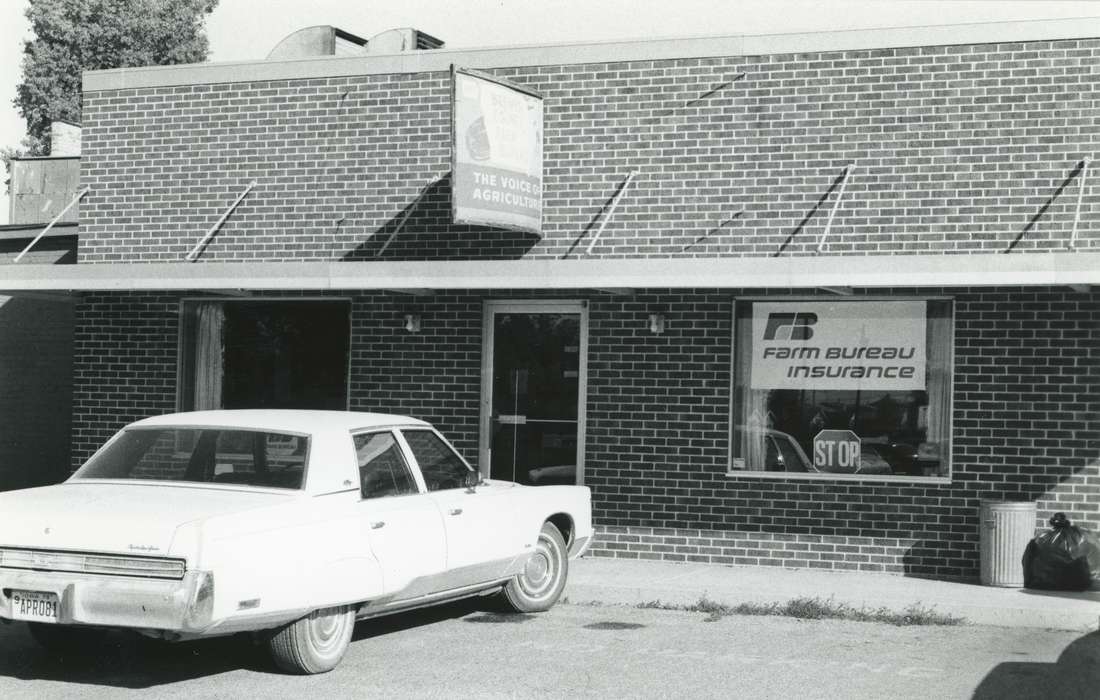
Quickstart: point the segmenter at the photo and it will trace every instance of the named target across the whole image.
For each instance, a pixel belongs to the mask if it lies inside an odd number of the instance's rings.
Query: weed
[[[731,605],[724,604],[711,600],[704,595],[696,603],[685,605],[667,603],[657,600],[640,603],[636,607],[646,609],[681,610],[706,614],[704,621],[712,622],[731,615],[764,616],[781,616],[807,620],[838,619],[865,622],[875,622],[901,626],[937,625],[950,626],[962,624],[966,621],[960,617],[935,611],[933,607],[925,607],[918,603],[912,604],[900,612],[884,607],[875,608],[857,607],[830,599],[803,597],[790,600],[785,603],[771,602],[767,603],[747,602]]]
[[[683,609],[683,606],[677,606],[667,603],[662,602],[659,598],[655,600],[639,603],[636,607],[640,609],[659,609],[663,610],[670,609]]]

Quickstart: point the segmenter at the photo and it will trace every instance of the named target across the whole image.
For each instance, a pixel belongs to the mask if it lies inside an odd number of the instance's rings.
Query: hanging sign
[[[452,200],[454,222],[541,233],[543,149],[543,104],[541,95],[524,87],[477,71],[452,67]]]
[[[924,390],[926,386],[926,301],[897,301],[783,302],[757,302],[753,303],[751,389],[854,390]]]

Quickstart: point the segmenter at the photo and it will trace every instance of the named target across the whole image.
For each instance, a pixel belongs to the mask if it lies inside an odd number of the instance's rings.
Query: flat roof
[[[420,290],[721,288],[784,289],[830,287],[884,288],[978,286],[1100,286],[1100,252],[1072,252],[906,255],[627,259],[424,261],[197,263],[107,263],[68,265],[21,264],[5,265],[0,280],[0,294],[24,292],[136,290],[191,291],[228,290],[306,290]]]
[[[0,240],[25,239],[33,239],[47,226],[46,222],[30,224],[8,224],[0,225]],[[57,222],[45,235],[46,238],[71,237],[77,235],[78,222]]]
[[[449,48],[347,57],[317,57],[305,59],[194,64],[87,71],[82,75],[84,92],[137,88],[369,75],[448,71],[452,63],[477,69],[693,58],[728,57],[1032,41],[1045,41],[1100,37],[1100,16],[1069,19],[1001,22],[760,35],[738,35],[471,48]]]

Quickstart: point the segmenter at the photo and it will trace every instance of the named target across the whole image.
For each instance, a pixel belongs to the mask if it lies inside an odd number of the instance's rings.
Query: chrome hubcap
[[[532,585],[537,587],[542,585],[549,574],[550,566],[544,552],[540,551],[529,559],[525,569],[525,576]]]
[[[540,598],[546,596],[552,591],[558,577],[559,567],[553,543],[546,538],[540,537],[536,550],[530,557],[518,582],[526,594],[534,598]]]
[[[310,616],[309,625],[309,637],[315,648],[320,652],[330,651],[338,646],[347,623],[346,617],[341,609],[331,609],[327,611],[316,611]]]

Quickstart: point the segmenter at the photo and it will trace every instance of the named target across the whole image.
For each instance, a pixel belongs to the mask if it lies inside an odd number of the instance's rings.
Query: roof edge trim
[[[1100,286],[1100,251],[1000,254],[834,256],[718,258],[356,262],[127,263],[82,264],[63,266],[35,264],[5,266],[0,292],[28,291],[357,290],[416,289],[438,290],[644,288],[788,289],[844,286],[858,288],[1040,286]]]
[[[764,35],[744,35],[564,43],[540,45],[460,48],[450,48],[356,57],[321,57],[280,61],[255,61],[163,66],[87,71],[83,74],[83,91],[89,92],[156,87],[446,71],[453,62],[480,69],[692,58],[726,57],[1033,41],[1046,41],[1100,37],[1100,17],[1001,22]]]

